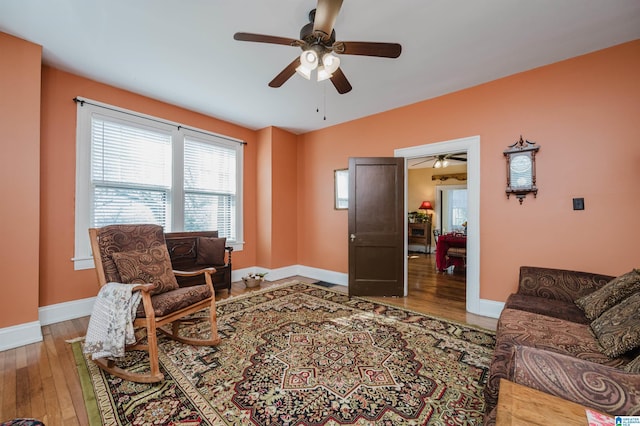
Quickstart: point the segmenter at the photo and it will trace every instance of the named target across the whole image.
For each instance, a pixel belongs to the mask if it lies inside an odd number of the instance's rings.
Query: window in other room
[[[454,185],[448,186],[438,186],[439,195],[441,220],[441,228],[443,232],[464,232],[464,228],[463,224],[467,221],[467,190],[465,186]]]

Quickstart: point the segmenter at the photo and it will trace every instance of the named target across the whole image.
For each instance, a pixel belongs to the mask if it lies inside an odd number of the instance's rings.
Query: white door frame
[[[467,235],[466,308],[467,312],[483,315],[480,311],[480,228],[480,136],[471,136],[469,137],[394,150],[394,157],[405,157],[405,217],[408,212],[406,201],[408,197],[408,159],[465,151],[467,152],[467,172],[468,218]],[[405,256],[404,272],[405,276],[405,297],[408,293],[407,257]],[[405,227],[405,254],[407,251],[407,231]]]

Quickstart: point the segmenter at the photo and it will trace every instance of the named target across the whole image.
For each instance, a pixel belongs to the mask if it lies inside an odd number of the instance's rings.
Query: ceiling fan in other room
[[[444,155],[440,155],[436,156],[436,159],[433,165],[433,168],[445,168],[450,164],[450,160],[455,160],[463,162],[466,162],[467,160],[466,156],[460,156],[463,154],[448,154]]]
[[[311,78],[312,71],[317,70],[317,77],[318,81],[330,79],[337,91],[341,94],[347,93],[353,88],[340,68],[340,58],[335,54],[346,55],[357,55],[378,57],[395,58],[400,57],[402,45],[395,43],[344,41],[336,41],[335,31],[333,27],[341,7],[343,0],[318,0],[317,7],[309,13],[309,23],[302,27],[299,39],[240,32],[234,34],[234,40],[286,45],[301,48],[303,52],[286,67],[268,84],[275,88],[282,86],[296,72],[307,79]]]
[[[429,161],[434,161],[432,165],[433,168],[445,168],[451,164],[449,160],[453,160],[461,162],[467,162],[466,153],[462,152],[463,153],[455,153],[440,155],[436,155],[428,158],[411,165],[414,167]]]

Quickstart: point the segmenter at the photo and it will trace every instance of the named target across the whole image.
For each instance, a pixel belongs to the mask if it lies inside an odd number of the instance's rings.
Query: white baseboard
[[[41,342],[43,339],[40,320],[27,323],[21,324],[0,329],[0,351],[11,349],[32,343]]]
[[[264,278],[268,281],[274,281],[288,278],[294,276],[302,276],[339,285],[348,285],[348,274],[342,273],[299,265],[292,265],[286,267],[271,269],[260,267],[247,268],[232,272],[232,281],[240,281],[242,277],[250,273],[266,272],[269,274]]]
[[[249,274],[249,273],[258,272],[255,268],[244,268],[242,269],[232,269],[232,274],[231,278],[232,282],[234,282],[241,281],[243,276],[245,276]]]
[[[500,302],[486,299],[480,299],[478,304],[479,310],[478,315],[484,316],[492,318],[499,318],[500,314],[504,307],[504,302]]]
[[[258,267],[256,271],[269,271],[267,276],[265,277],[268,281],[272,281],[289,278],[294,276],[299,275],[299,265],[292,265],[286,267],[278,268],[269,270],[265,268]]]
[[[83,299],[46,306],[39,308],[39,313],[40,323],[43,325],[47,325],[91,315],[95,298],[94,296],[89,298]]]
[[[299,275],[311,278],[318,280],[340,285],[347,286],[348,284],[348,274],[327,270],[305,266],[300,265],[299,270],[297,275]]]

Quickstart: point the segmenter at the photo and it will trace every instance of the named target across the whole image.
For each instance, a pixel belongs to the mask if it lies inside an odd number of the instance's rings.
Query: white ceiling
[[[351,92],[339,96],[330,82],[307,81],[295,75],[279,89],[270,88],[266,85],[301,52],[298,47],[234,41],[233,34],[239,31],[298,38],[301,27],[308,22],[307,14],[317,3],[313,0],[0,0],[0,31],[43,45],[43,61],[54,67],[254,129],[274,125],[300,134],[431,98],[536,67],[640,38],[640,0],[345,0],[335,25],[337,40],[398,42],[404,49],[398,59],[342,55],[341,68],[354,88]]]

